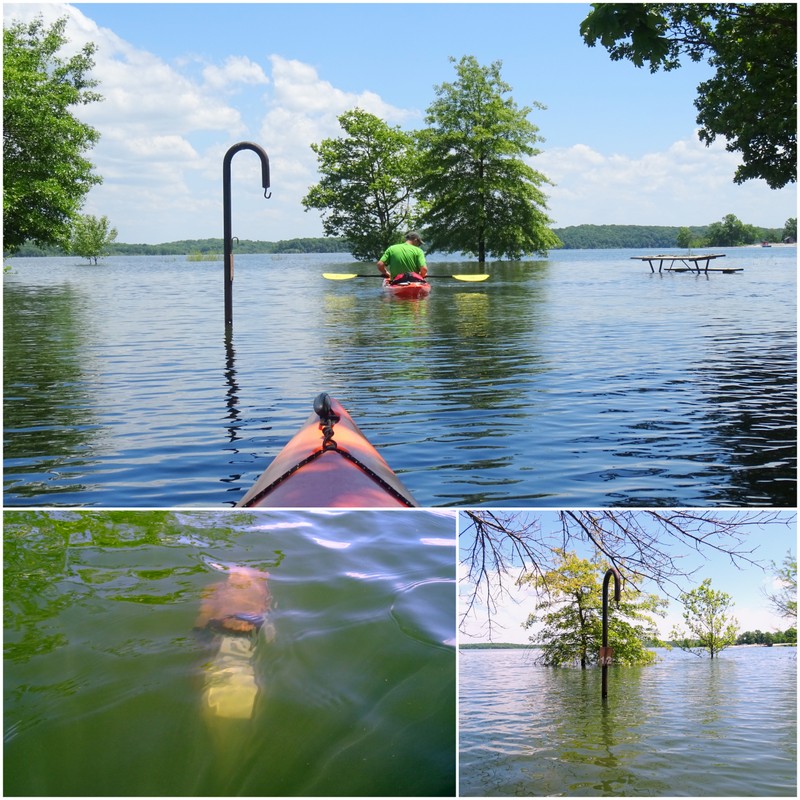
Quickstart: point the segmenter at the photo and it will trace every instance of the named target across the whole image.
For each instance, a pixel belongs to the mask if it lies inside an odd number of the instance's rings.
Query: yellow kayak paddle
[[[369,277],[382,278],[383,276],[379,274],[338,273],[323,273],[323,277],[329,280],[347,280],[359,277]],[[450,277],[457,280],[469,282],[480,282],[488,279],[491,275],[487,274],[463,274],[461,275],[440,276],[428,275],[427,278]]]

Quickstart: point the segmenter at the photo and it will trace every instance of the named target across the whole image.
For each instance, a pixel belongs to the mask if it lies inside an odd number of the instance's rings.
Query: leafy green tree
[[[418,134],[420,150],[420,171],[417,188],[426,205],[420,217],[430,250],[470,253],[483,263],[489,253],[499,258],[517,259],[527,254],[546,254],[549,249],[561,243],[548,227],[552,222],[546,215],[546,197],[541,187],[551,182],[524,161],[540,152],[533,145],[541,140],[537,127],[527,119],[533,108],[519,108],[509,94],[511,87],[500,78],[501,61],[497,61],[485,68],[473,56],[465,56],[456,64],[457,80],[452,83],[443,83],[435,89],[437,97],[427,110],[426,122],[429,126]]]
[[[386,247],[401,240],[404,232],[413,224],[413,203],[412,188],[415,165],[413,138],[396,127],[391,127],[374,115],[360,109],[353,109],[342,114],[338,119],[345,136],[312,144],[312,149],[317,155],[321,181],[311,188],[302,202],[306,210],[313,208],[323,210],[323,227],[327,236],[344,236],[349,243],[353,257],[360,260],[377,260]]]
[[[684,248],[688,249],[691,245],[694,239],[691,229],[688,227],[680,227],[676,235],[676,246],[680,248]]]
[[[789,218],[784,226],[781,237],[783,239],[790,239],[795,242],[797,238],[797,218]]]
[[[97,131],[72,115],[70,108],[101,100],[100,95],[91,90],[98,83],[88,77],[93,65],[94,44],[86,44],[77,55],[67,58],[60,57],[57,52],[68,42],[64,34],[66,19],[62,18],[46,29],[41,17],[27,24],[17,22],[4,29],[3,187],[4,225],[4,249],[12,254],[27,240],[43,245],[68,243],[71,224],[81,207],[86,193],[102,179],[92,172],[93,166],[83,155],[99,138]]]
[[[602,577],[608,568],[608,563],[599,559],[590,561],[564,551],[556,551],[559,562],[555,568],[545,573],[526,574],[519,583],[534,585],[540,596],[535,609],[523,626],[527,628],[541,622],[545,625],[530,641],[543,645],[541,661],[548,666],[579,664],[583,668],[597,662],[602,641]],[[608,640],[614,651],[614,662],[624,664],[648,664],[655,660],[655,654],[645,648],[644,642],[658,637],[651,614],[662,614],[665,603],[656,596],[638,592],[625,583],[622,588],[620,605],[610,600]]]
[[[107,249],[109,245],[115,241],[118,233],[115,228],[110,227],[109,220],[105,215],[98,219],[91,215],[82,215],[76,219],[72,229],[71,252],[76,255],[83,257],[97,264],[100,257],[108,254]]]
[[[716,222],[709,225],[705,237],[707,245],[713,247],[736,246],[753,243],[761,238],[761,232],[753,226],[742,223],[734,214],[727,214],[721,222]]]
[[[629,59],[639,68],[648,62],[651,72],[679,68],[683,54],[697,63],[705,58],[716,71],[713,77],[699,85],[695,106],[698,110],[699,138],[708,145],[719,136],[725,138],[727,151],[741,153],[743,162],[736,170],[734,181],[738,183],[761,177],[773,189],[796,181],[797,150],[796,145],[797,118],[796,114],[797,22],[796,3],[753,3],[595,3],[579,28],[585,43],[592,47],[599,41],[609,52],[612,60]]]
[[[731,596],[720,590],[711,589],[711,579],[705,579],[699,587],[681,594],[680,599],[684,607],[683,617],[689,633],[685,635],[682,630],[674,629],[671,635],[680,648],[700,655],[700,651],[707,651],[712,659],[725,648],[736,643],[737,637],[738,621],[727,614],[733,605]]]

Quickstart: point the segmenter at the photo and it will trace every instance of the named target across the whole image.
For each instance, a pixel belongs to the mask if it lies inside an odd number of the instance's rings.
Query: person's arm
[[[391,272],[388,267],[386,263],[389,259],[388,249],[377,263],[377,268],[380,273],[383,274],[386,279],[391,280],[392,278]]]

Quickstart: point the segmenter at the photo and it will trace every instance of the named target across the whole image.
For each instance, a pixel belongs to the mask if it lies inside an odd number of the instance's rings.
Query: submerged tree
[[[319,183],[311,187],[302,202],[306,210],[315,209],[323,211],[323,227],[327,236],[343,236],[350,243],[352,255],[359,260],[377,260],[386,247],[400,241],[405,230],[413,226],[413,209],[412,186],[415,162],[413,138],[396,127],[392,127],[374,115],[357,108],[341,114],[338,119],[345,136],[327,139],[311,145],[318,158],[318,167],[322,178]]]
[[[4,249],[12,253],[28,240],[43,246],[68,244],[71,225],[91,187],[102,181],[84,155],[99,139],[98,131],[74,117],[72,108],[102,99],[93,89],[97,82],[88,77],[93,65],[94,45],[88,44],[70,58],[60,57],[59,52],[68,41],[64,34],[67,18],[62,18],[46,29],[42,17],[27,24],[17,22],[4,29],[3,70],[4,95],[3,118],[3,173]]]
[[[711,578],[704,580],[699,587],[681,594],[680,599],[684,606],[683,618],[688,630],[688,635],[678,629],[673,630],[671,637],[681,648],[699,655],[706,650],[712,659],[724,649],[736,643],[738,628],[738,621],[728,614],[733,605],[732,598],[725,592],[711,588]]]
[[[73,226],[71,244],[70,248],[72,253],[97,264],[100,257],[106,255],[108,246],[115,241],[118,234],[117,230],[110,226],[109,220],[105,215],[98,219],[91,215],[83,215],[77,218]]]
[[[698,111],[699,139],[709,145],[719,136],[724,137],[728,151],[741,153],[743,162],[736,170],[734,181],[738,183],[760,177],[773,189],[796,181],[797,137],[797,11],[795,3],[750,3],[596,3],[579,28],[584,40],[591,47],[600,42],[609,52],[613,60],[630,59],[638,68],[649,62],[651,72],[678,68],[683,54],[696,62],[705,59],[716,70],[713,77],[699,85],[695,106]]]
[[[608,568],[608,562],[601,559],[588,560],[558,549],[554,554],[557,559],[556,567],[543,574],[526,574],[518,581],[522,585],[529,584],[535,587],[539,595],[535,610],[524,624],[527,629],[540,622],[545,626],[530,640],[543,646],[541,660],[547,666],[579,665],[584,668],[597,662],[602,639],[602,577]],[[655,654],[645,648],[644,642],[658,636],[652,614],[663,615],[666,602],[655,595],[638,592],[623,581],[620,604],[608,604],[609,625],[608,642],[613,649],[615,662],[625,664],[648,664],[655,660]]]
[[[723,553],[736,565],[757,564],[750,532],[760,532],[763,525],[775,523],[790,525],[795,516],[784,511],[633,510],[614,509],[603,511],[559,511],[551,515],[481,510],[464,511],[460,531],[461,562],[464,569],[465,599],[462,605],[462,621],[480,606],[485,607],[487,631],[491,639],[496,626],[495,616],[498,605],[522,573],[543,575],[555,567],[554,551],[571,549],[574,543],[590,544],[611,564],[625,573],[626,581],[636,586],[645,578],[652,579],[667,595],[674,596],[683,589],[680,581],[689,575],[674,545],[703,554]]]
[[[501,61],[497,61],[485,68],[473,56],[465,56],[456,64],[457,80],[452,83],[443,83],[435,89],[437,97],[428,109],[426,121],[429,127],[419,133],[420,167],[418,190],[426,206],[420,218],[431,250],[470,253],[485,263],[488,254],[516,259],[528,254],[546,254],[548,249],[559,246],[560,241],[548,227],[552,222],[546,214],[546,197],[541,188],[550,181],[524,161],[539,153],[534,145],[541,140],[537,127],[527,119],[533,108],[519,108],[509,94],[511,87],[500,78]]]

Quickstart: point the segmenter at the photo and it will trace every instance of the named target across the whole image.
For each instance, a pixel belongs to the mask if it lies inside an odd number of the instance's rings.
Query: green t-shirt
[[[419,268],[426,267],[425,255],[421,248],[407,243],[394,244],[387,248],[380,260],[384,263],[393,277],[406,272],[419,272]]]

